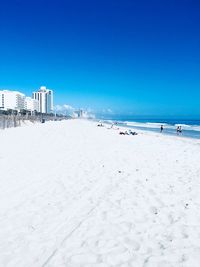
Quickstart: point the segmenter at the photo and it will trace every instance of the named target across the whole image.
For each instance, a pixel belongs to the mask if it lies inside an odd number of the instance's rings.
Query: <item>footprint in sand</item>
[[[92,266],[99,267],[107,267],[109,266],[105,263],[98,263],[94,265],[90,265]],[[81,267],[88,267],[88,265],[81,265]],[[75,267],[74,265],[73,267]],[[67,267],[68,267],[68,266],[67,265]],[[79,267],[79,266],[78,265],[78,267]]]
[[[181,257],[180,263],[182,264],[186,262],[187,260],[188,262],[189,257],[186,255],[184,253]]]
[[[121,222],[120,224],[120,228],[122,231],[123,232],[128,233],[126,232],[130,232],[133,227],[133,223],[131,222]]]
[[[124,239],[124,242],[125,246],[129,248],[131,250],[138,251],[140,248],[140,244],[138,242],[127,237]]]
[[[157,194],[156,193],[153,189],[150,189],[149,192],[149,194],[153,196]]]
[[[158,210],[155,206],[151,206],[153,207],[150,207],[150,212],[156,215],[158,214]]]
[[[111,250],[116,248],[118,247],[118,243],[117,240],[111,239],[99,239],[97,243],[96,244],[96,249],[98,252],[99,253],[103,253],[103,254],[107,252],[107,251],[111,251]]]
[[[104,211],[101,213],[101,217],[103,221],[107,220],[107,216],[108,218],[107,214],[108,215],[106,211]]]
[[[118,248],[110,252],[105,255],[105,262],[110,265],[107,266],[122,266],[120,265],[128,263],[132,257],[131,253],[126,249],[124,248]]]
[[[143,185],[142,180],[138,179],[136,181],[137,186],[138,185]]]
[[[159,262],[156,266],[157,267],[172,267],[171,263],[170,263],[167,261],[163,261]]]
[[[142,265],[145,267],[174,267],[170,262],[163,260],[165,261],[161,261],[157,262],[157,261],[154,257],[152,258],[150,257],[146,259],[144,264]]]
[[[93,254],[87,253],[89,254],[80,254],[74,255],[71,257],[70,262],[74,264],[93,264],[98,262],[98,256]]]

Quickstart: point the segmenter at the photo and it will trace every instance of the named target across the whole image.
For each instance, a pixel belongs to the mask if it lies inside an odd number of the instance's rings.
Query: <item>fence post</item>
[[[3,118],[3,129],[5,129],[5,120],[6,120],[4,115]]]
[[[13,115],[13,119],[14,127],[18,126],[16,124],[16,117],[17,116]]]

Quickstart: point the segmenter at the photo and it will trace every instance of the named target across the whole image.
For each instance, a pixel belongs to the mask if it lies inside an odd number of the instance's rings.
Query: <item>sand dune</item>
[[[53,122],[0,131],[0,186],[1,190],[0,199],[0,266],[4,267],[8,266],[33,267],[41,266],[56,267],[62,266],[73,267],[108,267],[112,266],[119,267],[200,267],[200,141],[151,133],[140,133],[136,136],[120,136],[116,130],[97,127],[95,123],[83,120],[70,120],[72,121]]]

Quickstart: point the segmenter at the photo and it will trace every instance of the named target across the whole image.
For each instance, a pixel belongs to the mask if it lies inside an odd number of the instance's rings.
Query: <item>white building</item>
[[[25,109],[32,112],[36,111],[39,112],[39,101],[36,99],[34,99],[30,97],[26,97],[25,100]]]
[[[38,100],[39,102],[39,112],[44,113],[52,113],[53,111],[53,91],[48,89],[44,86],[43,86],[37,91],[39,92],[33,92],[32,97],[34,99]]]
[[[20,110],[25,108],[25,95],[17,91],[2,90],[1,92],[0,90],[0,109],[4,110],[13,109],[11,110],[16,110],[20,111]]]
[[[78,118],[82,118],[84,114],[84,111],[81,109],[77,110],[74,112],[76,113]]]

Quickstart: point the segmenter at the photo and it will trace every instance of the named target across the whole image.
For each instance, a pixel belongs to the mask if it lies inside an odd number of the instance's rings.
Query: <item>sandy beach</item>
[[[94,122],[83,120],[70,120],[59,122],[51,122],[4,130],[0,131],[0,267],[59,267],[63,266],[76,267],[200,267],[200,140],[195,140],[145,132],[141,132],[136,136],[121,136],[117,130],[100,127]]]

